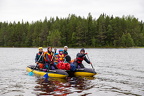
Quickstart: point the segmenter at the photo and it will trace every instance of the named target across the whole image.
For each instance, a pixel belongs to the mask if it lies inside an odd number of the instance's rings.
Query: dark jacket
[[[37,53],[35,58],[35,62],[44,63],[44,57],[40,55],[42,55],[42,52],[38,52],[40,53]]]
[[[64,50],[63,54],[66,56],[67,54],[68,56],[68,52]]]
[[[86,58],[85,54],[78,53],[76,57],[76,62],[78,63],[82,63],[83,59],[84,60],[88,63],[90,64],[90,61]]]

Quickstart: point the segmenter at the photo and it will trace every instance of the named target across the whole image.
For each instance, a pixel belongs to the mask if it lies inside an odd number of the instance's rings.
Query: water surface
[[[26,66],[34,64],[34,60],[36,52],[38,51],[37,48],[0,48],[0,82],[0,96],[41,96],[52,95],[59,96],[63,95],[72,96],[123,96],[144,96],[144,48],[139,48],[135,49],[131,48],[125,49],[86,49],[86,51],[94,67],[98,74],[93,77],[89,78],[75,78],[77,77],[62,79],[58,79],[50,78],[46,80],[40,77],[34,76],[28,76],[26,70]],[[68,51],[73,60],[79,51],[81,49],[69,49]],[[86,67],[91,68],[91,67],[88,63],[83,62]]]

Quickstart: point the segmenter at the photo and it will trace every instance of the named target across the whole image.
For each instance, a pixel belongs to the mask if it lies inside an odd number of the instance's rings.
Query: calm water
[[[96,75],[92,78],[75,78],[59,79],[49,78],[47,81],[42,78],[34,76],[27,76],[28,72],[25,71],[27,65],[31,65],[34,64],[34,60],[36,52],[38,51],[37,48],[0,48],[0,96],[44,96],[49,95],[60,96],[64,95],[73,96],[144,96],[144,48],[134,49],[85,49],[88,53],[90,59],[93,64],[94,67],[98,73],[98,75]],[[74,58],[79,51],[81,49],[69,49],[69,53],[72,58]],[[85,66],[90,68],[92,67],[84,62],[83,62]]]

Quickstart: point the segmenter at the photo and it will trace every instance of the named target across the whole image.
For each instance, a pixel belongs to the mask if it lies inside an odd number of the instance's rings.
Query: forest
[[[139,20],[133,16],[125,16],[119,17],[109,16],[103,13],[97,18],[92,17],[91,13],[89,13],[87,17],[76,16],[75,14],[69,14],[68,17],[62,18],[56,17],[52,17],[48,20],[46,16],[44,20],[40,20],[33,22],[22,22],[24,21],[18,22],[0,22],[0,46],[3,47],[38,47],[40,46],[45,47],[49,46],[56,47],[61,47],[66,45],[69,47],[85,47],[94,48],[101,47],[99,48],[106,47],[143,47],[144,45],[144,22]]]

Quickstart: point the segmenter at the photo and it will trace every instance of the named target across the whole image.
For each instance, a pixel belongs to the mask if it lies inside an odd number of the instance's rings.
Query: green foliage
[[[127,34],[123,34],[120,41],[122,47],[131,47],[135,45],[133,40],[130,34],[128,32]]]
[[[61,39],[61,32],[57,31],[59,30],[53,30],[55,31],[51,32],[50,33],[47,37],[47,41],[49,42],[48,45],[51,46],[55,46],[56,47],[61,46],[61,41],[60,43]]]
[[[14,47],[12,46],[19,47],[33,47],[44,46],[42,47],[51,46],[60,47],[66,45],[70,47],[131,47],[136,46],[140,47],[144,46],[144,24],[142,21],[138,21],[134,16],[123,16],[122,18],[118,17],[109,16],[105,14],[101,14],[98,19],[94,19],[91,14],[90,12],[87,17],[88,18],[81,17],[74,14],[70,15],[66,18],[61,18],[55,17],[57,18],[50,18],[48,21],[47,17],[42,21],[38,21],[30,23],[28,22],[21,22],[15,23],[16,22],[10,23],[4,22],[0,22],[0,46],[7,47]]]

